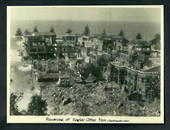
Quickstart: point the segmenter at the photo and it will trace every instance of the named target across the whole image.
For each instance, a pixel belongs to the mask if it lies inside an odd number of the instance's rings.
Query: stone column
[[[118,72],[118,84],[120,84],[120,80],[119,82],[120,79],[119,74],[119,68],[117,68]]]

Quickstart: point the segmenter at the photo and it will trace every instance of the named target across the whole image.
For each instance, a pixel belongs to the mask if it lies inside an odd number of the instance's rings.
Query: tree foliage
[[[152,40],[151,39],[151,43],[154,47],[154,49],[160,49],[160,38],[161,40],[160,34],[156,34]]]
[[[160,37],[161,39],[160,34],[156,34],[154,37],[155,40],[156,38],[156,41],[160,41]]]
[[[24,32],[25,35],[30,35],[31,33],[26,29]]]
[[[42,100],[41,96],[37,95],[33,95],[35,96],[32,96],[32,99],[28,106],[28,114],[33,115],[46,115],[47,108],[47,104],[46,101]]]
[[[105,56],[107,55],[104,55],[100,56],[97,60],[97,65],[100,66],[107,66],[107,65],[109,61],[109,57]]]
[[[72,32],[72,31],[69,27],[66,32],[66,33],[71,34]]]
[[[51,33],[55,33],[55,31],[54,27],[51,27],[50,31]]]
[[[142,36],[139,32],[136,36],[137,41],[138,40],[142,39]]]
[[[124,37],[124,31],[122,30],[120,30],[119,35],[120,36]]]
[[[103,29],[102,36],[106,36],[106,31],[107,30]]]
[[[12,93],[10,95],[10,115],[20,115],[23,113],[19,112],[17,104],[18,101],[22,98],[23,94],[22,92],[20,95],[19,95]]]
[[[35,26],[33,32],[36,32],[34,33],[39,32],[37,26]]]
[[[87,79],[90,73],[98,80],[102,79],[103,77],[102,78],[102,73],[100,69],[100,67],[93,65],[95,64],[89,63],[85,65],[83,65],[80,69],[79,67],[79,71],[82,77],[82,81],[83,80]]]
[[[16,102],[17,96],[15,94],[11,93],[10,98],[10,115],[18,115],[19,111],[18,113],[18,110],[16,106]]]
[[[146,93],[147,93],[147,97],[149,101],[150,102],[154,101],[154,98],[156,98],[160,99],[160,75],[159,74],[154,76],[153,76],[151,81],[150,79],[150,86],[151,87],[147,88]]]
[[[16,32],[16,36],[22,36],[22,32],[20,28],[18,28]]]
[[[90,34],[90,30],[88,24],[87,24],[84,29],[84,35],[89,36]]]

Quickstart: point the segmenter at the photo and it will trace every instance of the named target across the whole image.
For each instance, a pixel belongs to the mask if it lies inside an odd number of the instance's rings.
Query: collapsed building
[[[140,40],[134,40],[129,42],[126,38],[118,35],[106,36],[101,39],[94,38],[89,36],[82,36],[70,34],[64,35],[60,38],[57,38],[55,33],[33,33],[32,35],[26,36],[25,40],[26,44],[26,50],[29,56],[33,59],[38,59],[39,65],[37,64],[39,67],[35,73],[37,81],[42,84],[46,82],[56,82],[62,84],[61,86],[69,86],[71,77],[74,77],[72,81],[78,82],[82,82],[81,75],[79,74],[74,74],[74,76],[69,76],[69,74],[63,74],[64,69],[69,68],[74,70],[74,68],[80,68],[81,64],[77,62],[79,60],[87,63],[93,64],[99,68],[105,76],[106,67],[105,63],[98,64],[98,60],[102,56],[107,55],[105,56],[110,58],[103,58],[108,60],[109,66],[110,76],[106,75],[108,77],[109,81],[113,81],[118,84],[129,94],[135,93],[136,92],[140,94],[145,98],[147,94],[147,90],[151,85],[151,79],[160,76],[160,51],[151,49],[151,45],[146,41]],[[70,65],[63,68],[59,67],[60,62],[59,59],[65,59],[61,66],[68,64]],[[91,82],[91,79],[95,79],[94,77],[90,77],[88,82]],[[53,68],[54,66],[55,70],[47,70]],[[56,58],[53,62],[52,58]],[[51,61],[47,61],[48,58]],[[160,80],[158,77],[158,83]],[[44,61],[40,59],[45,59]]]
[[[131,68],[130,67],[121,65],[122,64],[114,63],[112,61],[111,66],[110,79],[111,81],[115,81],[115,83],[122,85],[120,86],[126,85],[124,86],[126,90],[129,94],[131,94],[137,92],[137,93],[143,95],[141,96],[146,97],[146,91],[151,85],[152,79],[153,81],[155,77],[159,77],[160,75],[160,66],[155,66],[148,69],[142,70],[138,70]],[[159,80],[158,82],[160,82]]]
[[[111,36],[107,36],[106,38],[106,36],[102,39],[103,41],[103,51],[108,52],[110,53],[113,49],[114,50],[122,51],[126,50],[127,45],[128,41],[126,38],[118,35],[113,35]]]
[[[132,42],[128,44],[128,52],[126,55],[127,58],[125,63],[120,60],[116,60],[112,62],[110,62],[110,80],[116,82],[114,83],[120,84],[123,88],[129,95],[135,93],[141,94],[142,98],[146,99],[148,94],[148,88],[149,90],[152,86],[152,80],[157,80],[158,83],[160,83],[160,62],[156,64],[155,63],[155,59],[159,59],[160,58],[158,54],[155,57],[155,51],[151,52],[151,46],[147,43],[149,42],[138,40],[140,41],[132,41]],[[122,55],[118,55],[121,56],[118,58],[123,59],[122,57]],[[154,54],[154,59],[152,58],[153,56]]]
[[[56,60],[34,60],[33,63],[35,77],[36,81],[41,82],[52,82],[56,81],[54,82],[58,81],[59,77],[58,72],[58,68],[57,64],[58,64]]]
[[[61,57],[61,56],[71,58],[77,58],[81,57],[81,52],[80,48],[78,48],[74,46],[69,43],[55,43],[54,46],[56,56],[57,55]]]
[[[78,42],[78,38],[79,36],[75,34],[66,34],[62,36],[63,41],[66,43],[73,44],[74,45]]]

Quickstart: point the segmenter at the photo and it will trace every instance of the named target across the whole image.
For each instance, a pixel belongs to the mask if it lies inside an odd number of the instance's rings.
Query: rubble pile
[[[97,82],[99,83],[83,84],[75,84],[71,87],[60,87],[56,85],[50,85],[43,88],[42,95],[43,99],[47,100],[48,106],[48,114],[51,115],[69,115],[90,116],[111,116],[109,115],[118,116],[147,116],[145,115],[150,116],[149,115],[153,116],[158,115],[159,111],[159,107],[154,107],[153,108],[154,104],[158,104],[159,103],[146,104],[148,105],[142,104],[142,105],[137,102],[128,100],[128,99],[125,93],[121,90],[119,86],[114,84],[113,82],[109,83]],[[149,109],[154,108],[154,110]]]
[[[90,84],[75,84],[71,87],[58,87],[57,85],[53,85],[45,87],[44,87],[42,95],[43,99],[47,100],[48,106],[48,113],[52,115],[79,115],[83,116],[94,115],[115,115],[116,113],[119,102],[122,97],[121,93],[118,93],[121,91],[118,87],[110,85],[105,85],[101,83],[97,83],[97,84],[92,83]]]

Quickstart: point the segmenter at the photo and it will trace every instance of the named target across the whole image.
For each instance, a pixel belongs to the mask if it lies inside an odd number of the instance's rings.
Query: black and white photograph
[[[7,9],[7,122],[10,123],[164,123],[164,35],[163,33],[164,29],[163,20],[164,14],[162,5],[137,5],[129,6],[8,6]]]

